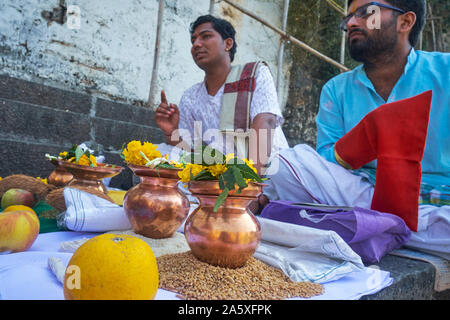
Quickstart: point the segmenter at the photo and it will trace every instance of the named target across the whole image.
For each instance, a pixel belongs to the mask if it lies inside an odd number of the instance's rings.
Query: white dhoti
[[[374,189],[373,185],[360,176],[353,174],[348,170],[323,158],[312,148],[307,145],[301,144],[292,148],[281,150],[278,155],[273,161],[268,171],[269,175],[268,186],[264,188],[264,194],[271,200],[282,200],[342,206],[356,206],[364,208],[370,208]],[[406,246],[440,256],[450,260],[450,206],[443,206],[419,205],[418,232],[413,232]]]

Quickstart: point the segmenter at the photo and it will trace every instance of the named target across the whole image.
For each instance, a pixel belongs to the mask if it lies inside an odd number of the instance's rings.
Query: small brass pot
[[[120,166],[111,166],[100,163],[97,164],[97,167],[93,167],[82,165],[75,164],[70,162],[60,160],[59,165],[72,174],[74,178],[65,186],[78,186],[86,188],[94,189],[100,192],[107,194],[108,191],[105,185],[103,184],[102,179],[107,178],[113,177],[119,174],[124,168]]]
[[[59,164],[57,160],[50,160],[50,161],[54,166],[55,164],[55,169],[51,172],[47,179],[48,183],[53,185],[59,188],[65,186],[73,179],[73,175],[70,173],[63,167]]]
[[[251,183],[241,194],[231,191],[223,204],[219,208],[217,212],[212,212],[218,195],[222,192],[217,181],[190,181],[189,189],[200,201],[199,205],[186,220],[184,234],[194,256],[204,262],[217,266],[229,268],[237,268],[243,266],[249,258],[253,256],[261,240],[261,228],[256,218],[248,209],[248,204],[262,192],[262,184]]]
[[[189,212],[190,204],[187,196],[178,189],[177,183],[179,179],[177,174],[180,169],[152,169],[148,167],[128,164],[128,166],[140,179],[140,183],[128,190],[124,199],[124,209],[129,220],[135,232],[144,236],[155,239],[171,237],[184,221]]]

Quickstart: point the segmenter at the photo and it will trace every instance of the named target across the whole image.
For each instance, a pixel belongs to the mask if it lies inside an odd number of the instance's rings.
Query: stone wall
[[[12,0],[1,0],[0,5],[0,73],[17,78],[34,81],[42,80],[48,85],[60,85],[78,92],[84,92],[135,105],[144,105],[148,99],[153,68],[158,12],[158,0],[111,1],[107,0],[42,0],[38,1]],[[198,16],[209,13],[210,0],[166,0],[162,22],[159,62],[155,92],[156,99],[155,104],[159,103],[159,91],[164,88],[171,103],[178,103],[184,90],[203,79],[203,73],[193,62],[190,52],[189,24]],[[274,73],[276,73],[279,36],[225,3],[221,2],[215,5],[215,14],[230,21],[236,27],[238,48],[235,63],[257,60],[266,60]],[[240,0],[235,1],[260,15],[278,27],[281,23],[282,0],[271,1],[261,0]],[[71,6],[76,6],[80,12],[79,26],[75,21]],[[283,91],[288,77],[283,76]]]
[[[155,90],[157,98],[154,105],[147,106],[153,65],[158,12],[158,0],[134,0],[130,1],[88,0],[2,0],[0,4],[0,145],[0,178],[16,173],[45,177],[53,170],[53,165],[44,159],[46,153],[54,155],[69,149],[72,145],[87,142],[105,154],[107,163],[123,165],[120,153],[123,144],[134,139],[156,143],[163,142],[163,136],[155,124],[153,110],[159,102],[159,91],[164,88],[169,101],[177,104],[184,90],[203,79],[203,72],[195,65],[190,54],[189,24],[198,16],[209,13],[210,0],[165,0],[160,48],[159,67]],[[215,14],[230,21],[236,27],[238,48],[235,60],[236,64],[252,60],[266,60],[276,78],[279,36],[225,3],[215,4]],[[273,1],[259,0],[236,0],[241,4],[275,25],[281,25],[282,0]],[[111,181],[112,186],[126,188],[131,185],[131,173],[127,170]],[[287,74],[284,69],[280,91],[287,90]],[[73,20],[75,12],[72,6],[79,9],[79,25]],[[279,96],[281,102],[285,94]]]
[[[124,143],[134,139],[141,140],[148,140],[159,143],[164,141],[164,136],[154,122],[154,112],[148,108],[134,106],[99,98],[89,94],[76,92],[18,79],[0,75],[0,177],[21,173],[36,177],[47,177],[55,167],[45,158],[45,154],[58,155],[60,151],[68,150],[73,143],[88,142],[96,152],[101,152],[105,157],[108,163],[123,165],[123,161],[120,157],[120,151]],[[111,186],[127,189],[132,185],[132,173],[127,167],[121,174],[111,180]]]

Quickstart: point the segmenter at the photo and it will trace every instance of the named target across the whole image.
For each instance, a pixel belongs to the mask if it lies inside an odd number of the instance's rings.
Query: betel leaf
[[[228,195],[229,191],[229,189],[225,187],[220,195],[217,197],[214,208],[213,209],[214,212],[217,212],[219,207],[224,203]]]

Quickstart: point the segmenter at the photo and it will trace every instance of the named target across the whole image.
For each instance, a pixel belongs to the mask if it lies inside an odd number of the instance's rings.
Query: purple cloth
[[[399,248],[407,242],[411,236],[411,232],[402,219],[395,215],[358,207],[353,208],[303,204],[299,204],[288,201],[271,201],[263,210],[260,216],[266,218],[315,228],[325,230],[331,230],[336,232],[361,258],[364,263],[378,263],[382,257],[393,250]]]

